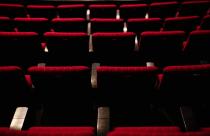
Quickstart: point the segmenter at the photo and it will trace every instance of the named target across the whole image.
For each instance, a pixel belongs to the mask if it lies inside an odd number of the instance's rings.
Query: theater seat
[[[17,17],[25,17],[26,15],[24,8],[25,7],[21,4],[17,4],[5,3],[0,3],[0,15],[3,16],[7,16],[12,18]]]
[[[149,19],[141,18],[134,18],[132,19],[133,18],[127,20],[127,28],[129,32],[134,32],[138,34],[139,34],[145,31],[160,31],[160,29],[162,26],[162,20],[159,18],[147,18]]]
[[[102,18],[95,18],[91,19],[91,33],[100,32],[123,32],[123,29],[124,23],[122,19],[118,19]]]
[[[209,1],[202,0],[200,1],[185,1],[181,3],[181,8],[179,9],[178,16],[191,16],[195,15],[200,16],[204,16],[206,14],[209,7],[210,3]]]
[[[196,31],[192,31],[189,36],[189,37],[184,45],[184,53],[187,63],[193,64],[208,63],[209,63],[210,59],[209,50],[210,52],[209,43],[210,45],[210,40],[209,38],[210,34],[210,30],[198,30]]]
[[[0,104],[1,109],[0,110],[0,126],[4,126],[9,128],[11,122],[14,114],[15,113],[15,109],[19,106],[28,106],[29,95],[30,91],[25,79],[23,70],[19,67],[15,66],[0,66],[0,75],[1,87]]]
[[[77,32],[73,33],[69,32],[46,32],[44,35],[44,39],[45,39],[48,50],[47,59],[47,65],[88,65],[89,63],[89,38],[87,34],[82,32]]]
[[[82,18],[86,19],[86,14],[87,6],[86,8],[85,4],[61,4],[62,5],[58,5],[57,8],[59,16],[59,17],[64,18]]]
[[[42,17],[46,18],[51,19],[55,17],[56,17],[55,7],[52,5],[30,5],[30,4],[26,6],[26,8],[30,17]]]
[[[127,19],[132,18],[144,18],[148,9],[148,5],[146,4],[121,4],[119,10],[120,8],[120,18],[127,20]]]
[[[169,31],[174,30],[181,30],[186,32],[187,33],[188,33],[192,31],[197,29],[196,28],[200,21],[200,17],[198,16],[186,16],[184,17],[178,17],[170,18],[166,18],[165,21],[164,25],[163,30]]]
[[[12,20],[8,17],[4,16],[0,16],[0,31],[14,31],[14,25]]]
[[[96,112],[94,108],[93,101],[94,101],[93,92],[91,91],[90,78],[90,69],[85,66],[45,66],[35,67],[37,66],[28,68],[28,72],[31,76],[32,81],[35,88],[35,99],[34,103],[38,105],[41,104],[43,112],[41,116],[40,123],[39,121],[38,126],[96,126]],[[32,112],[33,118],[37,117]],[[35,108],[34,110],[40,110]],[[36,123],[38,122],[33,122]]]
[[[205,30],[210,30],[210,15],[205,15],[207,16],[204,16],[202,20],[200,25],[200,29]]]
[[[54,18],[51,22],[52,24],[52,28],[55,30],[53,31],[60,32],[87,32],[87,23],[85,19],[83,18]]]
[[[161,116],[157,113],[153,115],[150,110],[149,106],[153,101],[154,95],[153,95],[155,91],[156,77],[159,71],[157,67],[152,66],[148,67],[144,66],[138,66],[134,67],[130,66],[97,66],[97,85],[99,93],[99,97],[100,105],[110,108],[110,124],[111,130],[117,126],[129,126],[148,125],[157,121],[161,121],[158,123],[166,123]]]
[[[170,65],[181,64],[183,60],[182,51],[182,44],[185,38],[185,34],[184,31],[166,31],[158,32],[152,31],[149,31],[141,33],[140,37],[139,52],[141,58],[146,62],[154,62],[155,64],[156,65],[162,67]]]
[[[1,42],[0,51],[0,65],[16,65],[20,66],[25,69],[26,68],[31,65],[37,65],[40,59],[41,59],[39,55],[40,55],[41,47],[40,42],[38,36],[38,34],[34,32],[0,32],[0,44]]]
[[[96,61],[102,65],[128,65],[133,63],[132,60],[132,55],[134,51],[135,43],[135,34],[131,32],[124,33],[124,32],[100,32],[96,33],[93,33],[92,38],[93,49]]]
[[[178,6],[178,2],[174,1],[170,1],[172,2],[163,2],[151,3],[150,6],[149,13],[149,17],[158,17],[162,18],[171,17],[175,17]]]
[[[40,34],[41,36],[44,32],[49,31],[50,27],[49,28],[49,23],[47,18],[21,18],[17,17],[19,18],[14,18],[14,23],[16,24],[18,31],[27,32],[36,32]]]
[[[90,18],[116,18],[116,10],[117,6],[114,4],[91,4],[89,5],[90,13]]]

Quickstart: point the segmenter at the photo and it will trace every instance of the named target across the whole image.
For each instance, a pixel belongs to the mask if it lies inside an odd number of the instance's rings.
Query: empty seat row
[[[111,119],[112,127],[123,125],[134,124],[139,125],[142,123],[151,123],[154,115],[156,118],[158,114],[147,114],[141,116],[145,109],[147,109],[150,104],[171,106],[173,109],[180,105],[191,105],[208,104],[207,94],[209,89],[210,77],[210,64],[201,65],[169,66],[162,69],[154,66],[140,66],[136,67],[132,66],[123,67],[117,66],[100,66],[96,67],[97,75],[96,79],[98,92],[92,91],[91,84],[91,77],[90,73],[91,69],[85,66],[34,66],[29,68],[27,72],[30,76],[32,83],[30,87],[34,86],[32,94],[26,81],[24,73],[19,67],[11,66],[1,66],[0,68],[2,92],[1,97],[1,110],[0,119],[8,122],[0,122],[4,126],[8,126],[11,120],[14,109],[18,106],[24,106],[29,107],[28,116],[32,118],[31,121],[35,121],[38,126],[96,126],[97,112],[97,107],[104,106],[110,107],[111,111]],[[41,110],[41,117],[38,122],[36,122],[37,110]],[[161,120],[159,115],[156,121],[164,122],[167,120]],[[201,99],[199,103],[194,103],[194,99]],[[33,126],[33,122],[28,126]]]
[[[210,58],[209,55],[209,30],[192,31],[185,42],[185,33],[182,31],[166,31],[158,32],[156,31],[144,32],[139,35],[139,43],[135,44],[135,34],[131,32],[115,32],[93,33],[90,41],[90,37],[85,33],[79,32],[75,33],[59,32],[46,32],[44,35],[44,41],[41,41],[37,33],[33,32],[0,32],[1,49],[0,58],[0,65],[17,65],[26,68],[29,66],[36,65],[39,63],[45,63],[48,65],[90,65],[91,62],[97,62],[103,65],[144,65],[148,62],[153,62],[159,66],[163,66],[179,64],[192,64],[209,63]],[[89,42],[93,42],[90,45]],[[92,48],[88,47],[92,45]]]
[[[26,5],[26,7],[23,6],[25,5],[17,4],[0,4],[0,15],[12,17],[26,16],[35,17],[40,17],[53,18],[57,16],[64,17],[79,17],[86,18],[86,14],[89,14],[90,18],[98,18],[102,17],[107,18],[116,18],[117,8],[118,8],[116,4],[91,4],[87,6],[83,4],[59,5],[56,7],[52,5]],[[149,17],[159,17],[163,18],[168,17],[175,17],[176,15],[180,16],[193,15],[197,15],[202,16],[206,14],[208,9],[209,9],[209,1],[190,1],[184,2],[180,4],[179,3],[175,1],[167,2],[153,3],[149,5],[145,4],[123,4],[119,5],[120,17],[125,19],[129,18],[140,17],[145,17],[145,16],[148,11]],[[91,9],[88,11],[87,13],[87,9]],[[58,11],[58,14],[55,12]]]
[[[162,30],[165,31],[178,30],[182,30],[188,33],[194,30],[199,29],[210,29],[209,20],[210,16],[208,15],[201,19],[197,16],[176,17],[174,18],[167,18],[163,20],[159,18],[147,18],[149,19],[141,18],[134,18],[128,19],[126,23],[126,28],[125,23],[122,19],[100,18],[94,18],[90,20],[90,26],[88,26],[88,22],[83,18],[55,18],[50,21],[45,18],[15,18],[12,20],[7,17],[0,17],[0,31],[8,31],[37,32],[42,35],[45,32],[51,31],[62,32],[86,32],[90,33],[99,32],[121,32],[125,31],[139,33],[146,31],[158,31]]]

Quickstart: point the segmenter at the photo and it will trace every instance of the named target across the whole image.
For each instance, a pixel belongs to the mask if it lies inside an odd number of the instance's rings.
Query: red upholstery
[[[14,4],[0,3],[0,15],[3,16],[8,16],[13,18],[19,16],[24,17],[22,16],[26,16],[26,14],[24,10],[24,6],[21,4]]]
[[[93,33],[92,38],[93,46],[93,50],[96,56],[97,61],[98,61],[103,65],[119,65],[132,63],[132,54],[134,50],[135,44],[135,34],[131,32],[124,33],[122,32],[115,32],[111,33],[111,32],[102,33],[98,32],[99,33]]]
[[[58,5],[57,9],[58,9],[59,16],[62,17],[67,17],[86,18],[86,8],[85,4],[73,4],[69,5]]]
[[[137,132],[148,133],[152,132],[150,133],[155,132],[159,133],[170,132],[181,132],[180,128],[175,126],[152,126],[150,127],[117,127],[113,130],[115,131],[124,132],[130,132],[134,131],[132,132],[136,131]]]
[[[140,50],[139,52],[141,56],[144,60],[146,62],[153,62],[156,64],[154,65],[162,66],[160,67],[167,65],[173,65],[182,63],[182,44],[184,40],[185,34],[183,31],[170,31],[154,32],[156,31],[151,32],[147,31],[149,32],[142,32],[140,38],[141,38],[140,45]]]
[[[89,54],[89,38],[87,34],[86,33],[78,32],[72,32],[74,33],[68,32],[46,32],[44,35],[44,39],[45,39],[48,50],[48,55],[47,64],[56,65],[88,65],[89,63],[88,52]]]
[[[199,16],[185,16],[187,17],[182,17],[166,18],[165,21],[164,27],[163,29],[167,31],[170,30],[182,30],[188,33],[192,31],[193,30],[195,30],[197,25],[198,25],[200,21]]]
[[[21,68],[16,66],[0,66],[0,76],[1,88],[0,105],[1,106],[0,113],[0,117],[1,123],[0,121],[0,126],[9,126],[13,117],[14,112],[17,106],[25,106],[28,104],[27,102],[29,91],[29,89],[26,83],[26,81],[24,77],[24,74]]]
[[[150,121],[141,116],[143,114],[144,110],[141,109],[145,107],[144,106],[153,101],[153,95],[156,82],[156,76],[159,71],[158,67],[147,67],[141,66],[143,67],[119,66],[98,66],[97,69],[97,86],[99,90],[99,95],[98,95],[100,102],[104,105],[110,107],[111,123],[116,124],[112,126],[133,126],[133,125],[137,126],[144,121],[147,122]],[[141,108],[135,108],[140,106]]]
[[[45,31],[49,31],[48,20],[47,18],[18,18],[20,17],[14,19],[16,26],[17,24],[18,30],[18,31],[22,31],[26,32],[28,31],[41,33],[41,34],[45,32]]]
[[[12,20],[8,17],[4,16],[0,16],[0,31],[14,31],[14,25],[12,24]]]
[[[45,126],[63,126],[61,125],[70,126],[93,126],[95,122],[96,112],[93,107],[92,102],[92,92],[90,89],[90,69],[85,66],[46,66],[44,67],[32,67],[28,69],[28,72],[31,76],[33,84],[36,88],[36,95],[40,101],[39,102],[43,104],[44,108],[44,113],[42,117],[41,124],[45,124]],[[91,130],[92,133],[92,128],[86,128],[82,131],[83,127],[80,131],[75,128],[70,129],[63,127],[65,128],[57,128],[56,130],[57,132],[70,133],[70,131],[76,129],[75,132],[79,133],[80,132],[88,132]],[[41,132],[46,130],[42,128]],[[63,129],[69,130],[64,132]],[[72,108],[66,108],[70,106]],[[38,129],[40,128],[35,128]],[[55,131],[50,131],[53,132]]]
[[[189,64],[190,63],[197,64],[201,62],[202,61],[207,61],[207,63],[210,59],[209,50],[210,50],[209,46],[210,42],[209,35],[210,37],[210,31],[208,30],[200,30],[198,31],[192,31],[190,34],[184,49],[185,56]]]
[[[116,10],[117,6],[114,4],[91,4],[89,5],[90,13],[90,18],[116,18]]]
[[[157,72],[158,68],[156,67],[120,67],[104,66],[99,66],[101,67],[97,67],[97,71],[100,75],[100,73],[107,74],[116,74],[114,73],[118,74],[119,73],[124,74],[128,73],[133,74],[141,74],[139,73],[145,74],[147,72]]]
[[[209,7],[210,2],[208,1],[202,0],[204,1],[185,1],[181,3],[181,7],[179,11],[179,16],[184,16],[195,15],[202,16],[206,14]]]
[[[87,71],[88,69],[87,67],[83,66],[59,66],[61,67],[49,66],[41,67],[33,66],[35,67],[30,67],[28,70],[29,72],[34,74],[35,73],[41,73],[46,74],[51,73],[49,74],[58,73],[63,74],[67,73],[71,73],[83,71]]]
[[[127,21],[127,25],[128,31],[130,31],[138,33],[138,34],[144,31],[160,31],[160,29],[162,26],[162,22],[160,18],[147,18],[149,19],[141,18],[135,18],[133,19],[128,19]]]
[[[83,18],[54,18],[52,21],[52,25],[54,30],[56,31],[67,32],[87,32],[87,24],[85,19]]]
[[[1,61],[0,65],[16,65],[21,66],[24,68],[28,66],[29,65],[33,65],[37,64],[38,59],[40,54],[40,50],[41,48],[38,37],[38,34],[34,32],[0,32],[0,43],[1,41],[0,51]]]
[[[144,18],[148,9],[148,5],[146,4],[121,4],[120,7],[120,17],[124,19],[133,18]]]
[[[176,14],[177,9],[178,5],[178,2],[174,1],[170,2],[167,2],[153,3],[150,4],[149,17],[161,17],[159,18],[174,17]]]
[[[209,79],[210,69],[210,65],[208,64],[205,64],[201,65],[194,65],[174,66],[169,66],[164,68],[163,70],[163,74],[164,74],[160,85],[160,89],[162,96],[160,99],[161,102],[166,101],[168,101],[168,103],[182,104],[193,104],[195,99],[203,99],[199,102],[205,102],[206,100],[206,94],[209,87],[210,80]]]
[[[92,33],[97,32],[122,32],[123,30],[124,23],[122,19],[115,19],[105,18],[107,19],[103,18],[94,18],[92,19],[91,20],[91,31]]]
[[[204,18],[202,19],[201,26],[200,24],[201,29],[206,30],[204,29],[208,30],[206,29],[210,30],[210,24],[209,26],[210,22],[210,15],[208,15],[204,16]]]
[[[50,19],[54,17],[55,17],[55,7],[52,5],[27,5],[27,7],[26,7],[28,12],[31,18],[32,17],[45,17]]]

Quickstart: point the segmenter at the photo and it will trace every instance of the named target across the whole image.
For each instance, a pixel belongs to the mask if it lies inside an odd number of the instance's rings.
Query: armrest
[[[28,107],[17,107],[12,120],[10,126],[11,129],[20,130],[22,129],[25,119],[28,109]]]
[[[98,110],[97,125],[97,136],[106,136],[106,135],[110,128],[110,111],[109,107],[99,107]]]
[[[91,82],[92,88],[97,88],[97,72],[96,67],[101,65],[99,64],[101,63],[93,63],[91,69]]]

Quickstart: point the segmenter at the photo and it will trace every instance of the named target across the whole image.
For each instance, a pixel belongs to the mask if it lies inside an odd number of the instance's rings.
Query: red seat
[[[31,17],[44,17],[50,19],[54,18],[56,15],[55,11],[55,7],[52,5],[27,5],[26,10],[27,8],[28,13],[30,16]]]
[[[192,31],[190,34],[188,39],[185,44],[184,49],[184,53],[188,63],[194,64],[207,63],[210,61],[210,57],[209,53],[210,49],[209,45],[210,43],[210,37],[209,39],[210,34],[210,30],[198,30],[196,31]]]
[[[69,32],[46,32],[44,35],[44,39],[45,39],[48,50],[48,54],[47,65],[88,65],[89,63],[89,38],[87,34],[82,32],[77,32],[73,33]]]
[[[148,9],[148,5],[146,4],[121,4],[120,7],[120,18],[124,19],[135,18],[144,18]]]
[[[206,30],[210,30],[210,15],[205,15],[207,16],[204,16],[201,22],[200,27],[201,29]]]
[[[35,93],[34,97],[36,97],[34,103],[43,105],[44,112],[41,117],[40,126],[96,126],[96,111],[93,105],[93,93],[91,89],[90,78],[90,69],[85,66],[51,66],[39,67],[35,66],[28,68],[28,72],[31,76],[32,81],[35,88]],[[57,131],[65,133],[62,128],[55,130]],[[41,131],[38,128],[37,132],[38,132],[42,132],[43,128]],[[85,132],[90,131],[88,129],[84,131]],[[69,131],[65,131],[70,133],[71,129]],[[50,132],[48,130],[44,133]],[[78,129],[74,131],[78,131]]]
[[[87,32],[87,23],[85,19],[83,18],[55,18],[51,21],[52,23],[52,28],[55,30],[53,31],[62,32]]]
[[[15,18],[14,21],[16,22],[14,22],[16,25],[18,29],[18,31],[29,32],[36,32],[40,34],[42,34],[47,31],[49,31],[50,27],[49,29],[49,23],[47,18]]]
[[[123,29],[124,23],[122,19],[118,19],[102,18],[95,18],[91,19],[91,33],[98,32],[123,32]]]
[[[182,44],[185,38],[185,34],[184,31],[163,31],[161,32],[150,31],[141,33],[140,37],[139,52],[140,55],[145,62],[153,62],[158,66],[163,66],[179,64],[183,63],[182,52]]]
[[[149,15],[149,17],[158,17],[162,18],[171,17],[175,17],[177,10],[178,6],[178,2],[174,1],[170,2],[167,2],[153,3],[150,4]]]
[[[41,47],[39,39],[38,34],[34,32],[0,32],[0,44],[1,42],[0,51],[0,65],[16,65],[21,66],[24,68],[25,68],[31,65],[37,65],[38,63],[41,59],[40,57]]]
[[[165,21],[163,29],[167,31],[176,30],[181,30],[186,32],[187,33],[191,32],[191,31],[195,30],[200,21],[199,16],[188,16],[184,17],[178,17],[170,18],[166,18]]]
[[[4,3],[0,3],[0,15],[3,16],[7,16],[12,18],[17,17],[25,17],[26,15],[24,8],[25,7],[21,4],[16,4]]]
[[[90,13],[90,18],[116,18],[116,12],[117,6],[114,4],[91,4],[89,5]]]
[[[86,8],[85,4],[73,4],[69,5],[65,4],[66,5],[58,5],[57,8],[59,16],[59,17],[64,18],[62,17],[73,18],[86,18],[86,12],[87,8]]]
[[[0,16],[0,31],[14,31],[14,25],[12,21],[9,17],[4,16]]]
[[[97,61],[103,65],[107,64],[108,65],[120,65],[118,64],[125,65],[131,63],[132,65],[132,55],[134,51],[135,43],[135,34],[131,32],[123,33],[125,32],[106,32],[102,33],[98,32],[99,33],[93,33],[92,38],[93,50]]]
[[[10,127],[9,126],[12,120],[15,110],[18,106],[26,106],[28,105],[29,95],[29,88],[27,84],[25,79],[23,70],[19,67],[15,66],[0,66],[0,78],[1,86],[0,105],[1,106],[0,113],[0,126]]]
[[[139,34],[145,31],[160,31],[160,29],[162,26],[162,22],[160,18],[147,18],[149,19],[141,18],[135,18],[133,19],[128,19],[127,22],[127,28],[129,32],[137,32],[135,33]]]
[[[191,16],[195,15],[200,16],[204,16],[206,14],[210,4],[210,2],[208,1],[202,0],[204,1],[185,1],[181,3],[181,8],[180,8],[178,16]]]

